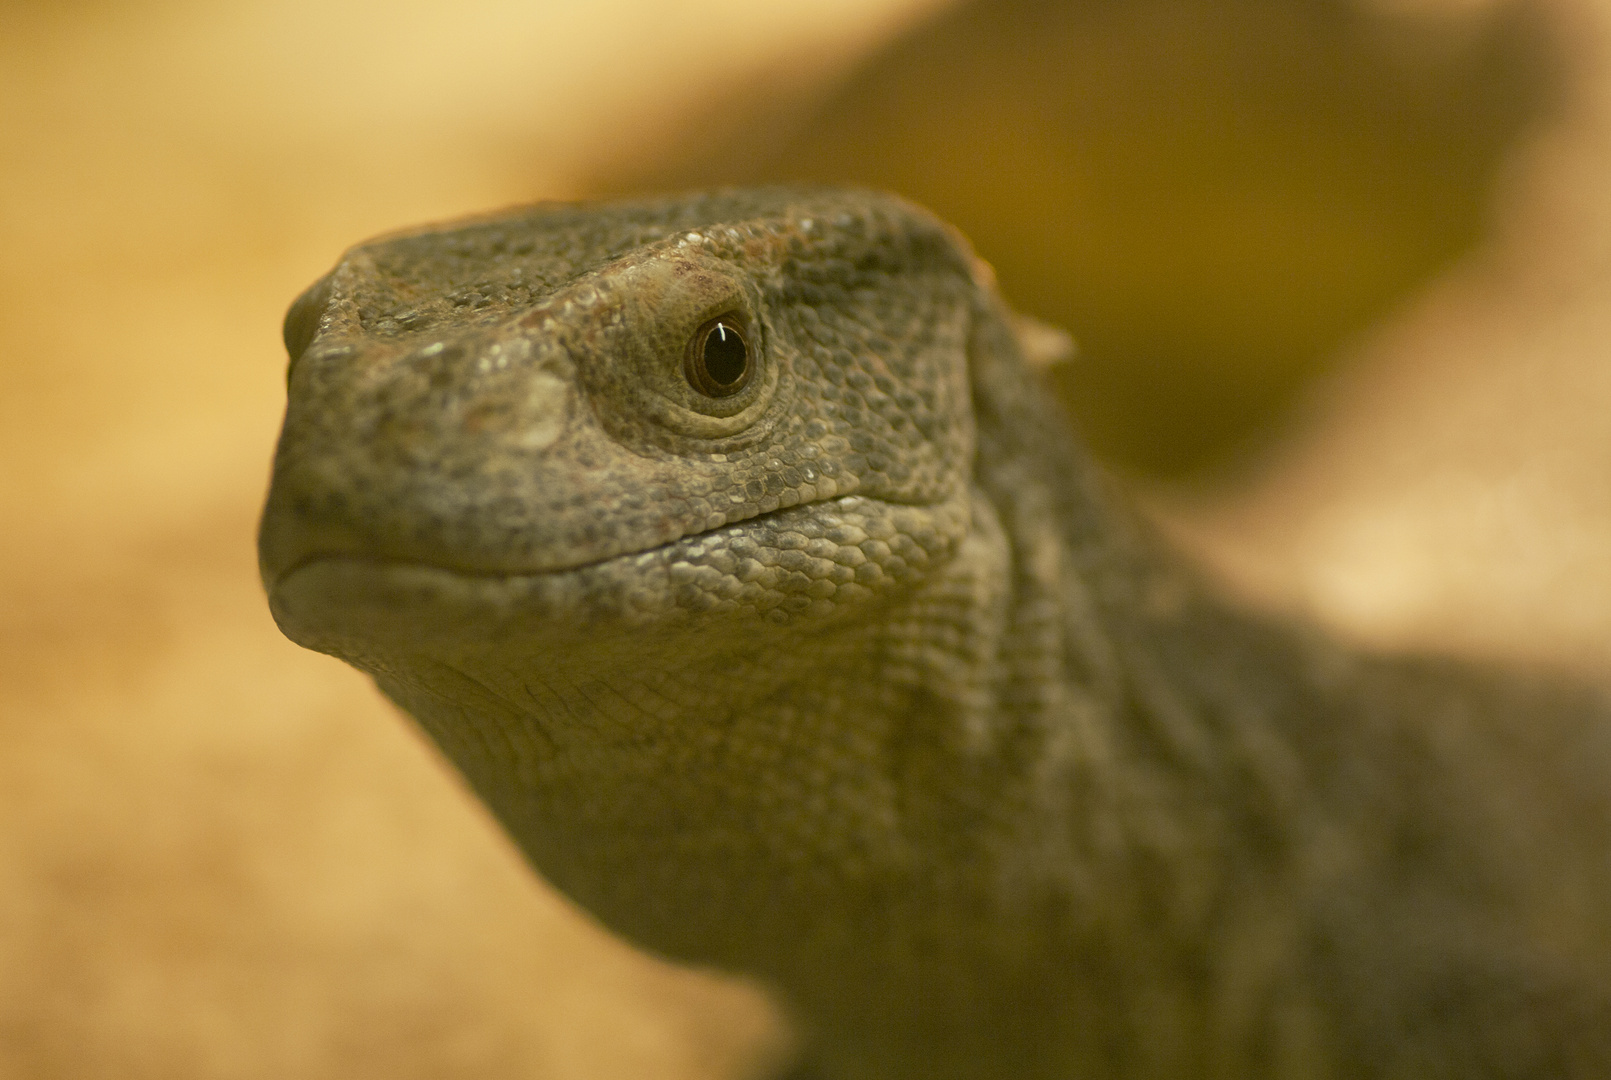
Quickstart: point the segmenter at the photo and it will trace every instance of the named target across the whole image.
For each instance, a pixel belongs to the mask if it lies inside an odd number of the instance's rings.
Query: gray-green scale
[[[1221,602],[1129,516],[1080,448],[1019,342],[1018,324],[961,236],[907,203],[865,191],[767,189],[610,204],[546,205],[386,237],[354,248],[287,316],[290,402],[260,541],[274,616],[290,638],[362,668],[443,747],[545,877],[625,938],[664,956],[752,975],[779,991],[809,1041],[802,1073],[828,1078],[1602,1078],[1611,1076],[1611,698],[1602,690],[1423,659],[1371,657]],[[690,337],[718,315],[745,329],[750,369],[737,393],[708,395],[688,378]]]

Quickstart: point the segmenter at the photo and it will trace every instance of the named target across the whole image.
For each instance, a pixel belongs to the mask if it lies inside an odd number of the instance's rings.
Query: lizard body
[[[1123,511],[1025,361],[1008,310],[959,236],[907,203],[859,191],[768,189],[616,204],[540,206],[380,239],[354,249],[287,316],[290,402],[259,540],[272,611],[289,637],[363,669],[442,746],[544,876],[626,938],[669,957],[751,974],[779,990],[811,1041],[815,1076],[851,1078],[1114,1077],[1602,1077],[1611,1065],[1611,704],[1601,692],[1426,660],[1375,658],[1221,603]]]

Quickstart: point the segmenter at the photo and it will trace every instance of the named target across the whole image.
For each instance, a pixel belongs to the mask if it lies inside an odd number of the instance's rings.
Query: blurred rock
[[[1550,55],[1534,8],[1409,5],[1376,11],[1343,0],[1011,0],[971,3],[930,22],[869,58],[814,108],[793,97],[772,104],[748,86],[709,105],[670,145],[680,153],[599,175],[597,187],[659,188],[776,180],[851,182],[899,191],[961,227],[996,270],[1007,297],[1023,311],[1072,330],[1082,346],[1080,363],[1062,372],[1060,389],[1098,451],[1124,470],[1173,478],[1217,465],[1272,423],[1308,380],[1331,367],[1341,349],[1475,243],[1486,223],[1486,204],[1507,150],[1548,99]]]

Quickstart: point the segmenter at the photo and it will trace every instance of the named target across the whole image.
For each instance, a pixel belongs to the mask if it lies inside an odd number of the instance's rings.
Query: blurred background
[[[784,1054],[788,1038],[764,996],[734,980],[671,968],[616,943],[531,876],[446,767],[356,673],[279,638],[256,583],[253,534],[284,394],[280,313],[348,244],[385,229],[524,201],[762,180],[852,181],[901,191],[963,227],[1018,308],[1072,330],[1082,352],[1055,372],[1058,390],[1102,459],[1129,481],[1159,521],[1246,601],[1309,615],[1373,647],[1438,649],[1604,675],[1611,662],[1611,0],[776,0],[266,1],[0,0],[0,857],[0,1076],[25,1078],[742,1077]]]

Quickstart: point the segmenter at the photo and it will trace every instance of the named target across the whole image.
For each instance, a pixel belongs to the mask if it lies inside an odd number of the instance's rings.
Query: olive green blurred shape
[[[1474,243],[1502,154],[1546,99],[1546,49],[1526,10],[1512,7],[1481,19],[1394,23],[1337,0],[1199,0],[1057,3],[971,3],[928,23],[871,58],[804,121],[751,105],[743,123],[714,114],[684,142],[688,154],[637,186],[772,180],[856,182],[899,191],[959,225],[993,266],[1014,306],[1072,330],[1081,345],[1081,358],[1060,374],[1068,402],[1099,452],[1122,469],[1173,477],[1211,467],[1254,439],[1347,342]]]

